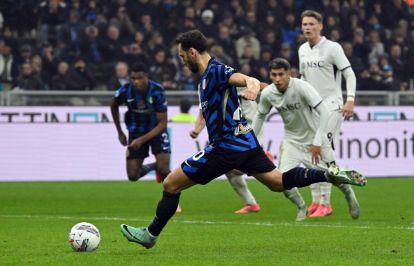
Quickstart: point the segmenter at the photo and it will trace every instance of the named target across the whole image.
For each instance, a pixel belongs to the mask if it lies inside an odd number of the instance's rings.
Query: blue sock
[[[299,167],[295,167],[295,168],[283,173],[282,178],[283,185],[286,190],[289,190],[295,187],[302,187],[309,186],[310,184],[322,182],[327,182],[326,176],[324,171]]]

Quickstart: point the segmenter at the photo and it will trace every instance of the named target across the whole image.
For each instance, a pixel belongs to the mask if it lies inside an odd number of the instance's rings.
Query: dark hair
[[[147,66],[144,63],[140,62],[136,62],[138,63],[134,63],[131,68],[131,72],[143,72],[147,74],[148,74],[148,70]]]
[[[180,102],[180,111],[183,113],[188,113],[192,105],[190,100],[186,99],[182,99]]]
[[[301,20],[303,20],[304,17],[312,17],[316,19],[319,23],[322,23],[323,19],[323,17],[319,12],[312,10],[306,10],[302,12],[301,16]]]
[[[273,69],[278,69],[283,68],[285,70],[290,70],[291,67],[289,62],[286,59],[282,58],[278,57],[280,58],[276,58],[271,61],[268,66],[268,70],[271,71]]]
[[[185,51],[187,51],[191,48],[197,49],[196,50],[200,53],[204,53],[207,49],[207,40],[205,36],[198,30],[191,30],[181,34],[177,37],[176,42],[177,44],[181,44],[181,48]]]

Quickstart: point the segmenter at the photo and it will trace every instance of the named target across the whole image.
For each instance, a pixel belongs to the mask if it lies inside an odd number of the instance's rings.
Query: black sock
[[[149,172],[156,169],[156,163],[152,163],[144,165],[143,164],[141,171],[139,175],[139,177],[143,177],[144,176]]]
[[[152,222],[148,227],[148,231],[154,236],[158,236],[163,229],[167,223],[175,213],[178,205],[180,194],[181,193],[175,194],[169,193],[165,191],[164,190],[162,199],[159,201],[156,212],[156,216]]]
[[[299,167],[295,167],[295,168],[283,173],[282,178],[283,185],[286,190],[293,189],[291,188],[298,187],[304,187],[314,183],[325,182],[327,181],[324,171]]]

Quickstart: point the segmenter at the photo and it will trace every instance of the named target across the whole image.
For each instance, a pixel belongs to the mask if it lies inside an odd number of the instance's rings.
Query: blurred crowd
[[[0,8],[0,86],[30,90],[114,90],[128,81],[128,66],[137,61],[142,61],[148,65],[151,79],[159,82],[168,90],[196,90],[197,76],[185,68],[180,67],[181,63],[174,46],[175,38],[180,32],[196,28],[201,30],[208,38],[211,54],[225,63],[235,67],[241,72],[255,77],[269,83],[267,65],[273,57],[280,56],[290,60],[293,66],[293,76],[297,75],[298,62],[297,49],[305,40],[301,30],[300,12],[306,9],[321,11],[324,16],[324,36],[341,44],[358,78],[358,90],[371,90],[403,91],[409,89],[410,80],[414,79],[414,1],[408,0],[235,0],[86,0],[1,0]]]

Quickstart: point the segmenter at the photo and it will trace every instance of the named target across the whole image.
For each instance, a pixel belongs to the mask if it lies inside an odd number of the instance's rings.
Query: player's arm
[[[245,89],[241,94],[240,92],[240,96],[247,100],[254,100],[256,99],[259,92],[261,90],[260,81],[255,78],[239,73],[235,73],[233,74],[232,74],[229,80],[229,84],[238,87],[246,87],[246,91]]]
[[[158,112],[156,113],[157,125],[152,129],[148,132],[142,136],[134,140],[130,145],[130,147],[132,147],[136,149],[140,148],[144,143],[146,143],[155,137],[159,135],[165,131],[167,127],[167,119],[168,121],[167,111],[163,112]]]
[[[190,135],[193,139],[197,138],[200,133],[204,128],[206,124],[203,116],[201,111],[199,111],[199,113],[196,119],[195,126],[193,127],[195,128],[190,131]]]
[[[118,134],[118,138],[120,142],[123,146],[126,146],[127,144],[127,140],[126,136],[123,132],[121,126],[119,116],[119,105],[116,99],[114,98],[110,106],[111,110],[111,114]]]
[[[341,110],[341,112],[346,119],[353,117],[354,103],[356,88],[356,76],[354,72],[350,66],[349,67],[343,70],[342,73],[346,81],[347,97],[347,98],[346,102]]]
[[[333,64],[337,66],[338,69],[340,69],[346,81],[347,99],[345,104],[341,110],[341,112],[346,119],[348,119],[353,116],[354,103],[356,88],[356,77],[354,71],[353,71],[349,61],[346,56],[342,47],[337,43],[334,44],[332,54]]]
[[[262,93],[260,97],[260,99],[255,116],[254,120],[253,121],[253,130],[258,139],[259,143],[263,142],[262,141],[262,130],[265,119],[267,115],[270,111],[272,106],[271,105],[267,98],[267,94],[266,93]]]

